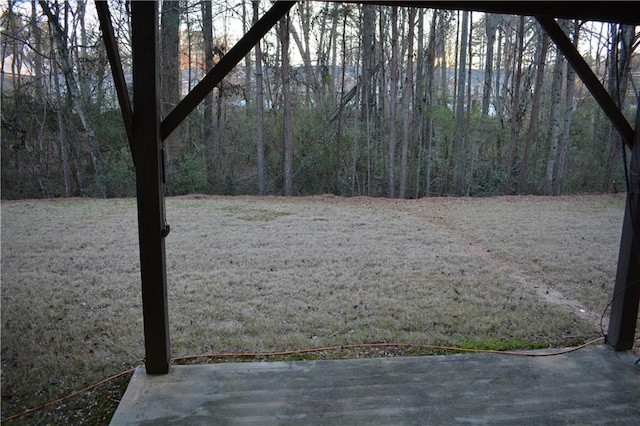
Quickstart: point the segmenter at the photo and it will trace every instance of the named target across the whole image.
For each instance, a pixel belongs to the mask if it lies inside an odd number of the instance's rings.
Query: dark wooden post
[[[640,301],[640,260],[639,256],[640,224],[640,134],[640,98],[636,120],[635,134],[633,140],[631,162],[629,172],[629,191],[627,195],[616,281],[611,308],[610,320],[608,332],[606,339],[617,351],[629,350],[633,348],[635,331]]]
[[[636,131],[633,130],[614,101],[563,31],[552,17],[538,15],[537,20],[554,41],[574,68],[612,123],[622,136],[626,144],[632,148],[632,154],[629,175],[629,191],[627,196],[615,287],[611,307],[609,330],[605,340],[618,351],[633,349],[634,337],[640,300],[640,263],[638,254],[640,237],[640,174],[640,139],[638,130],[640,125],[640,108],[636,118]]]
[[[165,374],[169,372],[170,349],[168,318],[164,237],[168,234],[168,227],[165,222],[164,205],[163,163],[162,143],[160,133],[160,116],[158,34],[158,2],[135,1],[131,3],[133,74],[133,130],[139,230],[145,346],[146,359],[145,363],[147,374]]]

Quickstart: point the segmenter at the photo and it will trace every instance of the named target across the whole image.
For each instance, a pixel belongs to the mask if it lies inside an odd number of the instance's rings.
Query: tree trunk
[[[454,113],[454,117],[455,116],[458,103],[459,75],[460,69],[459,65],[460,55],[460,40],[461,22],[461,18],[460,11],[456,11],[456,27],[454,49],[453,82],[453,95],[452,104]],[[467,43],[465,41],[463,44]],[[466,48],[465,51],[466,56]]]
[[[335,104],[337,100],[337,91],[335,85],[335,80],[337,76],[338,68],[338,53],[337,48],[339,16],[340,16],[340,4],[335,2],[333,9],[329,43],[331,47],[331,56],[330,54],[331,62],[330,70],[328,73],[327,83],[330,92],[329,103],[331,105]],[[345,19],[349,8],[344,7]],[[346,63],[343,61],[342,66],[344,67]]]
[[[321,13],[319,15],[319,33],[320,37],[316,51],[316,63],[320,69],[320,96],[325,105],[335,105],[337,102],[336,91],[334,81],[336,72],[337,60],[333,53],[336,41],[338,21],[338,12],[340,5],[335,2],[331,7],[331,12],[328,4],[323,5]],[[331,16],[331,29],[327,32],[327,18]],[[324,35],[329,34],[328,44]]]
[[[456,103],[455,118],[456,123],[453,155],[453,159],[456,172],[454,180],[456,193],[460,195],[464,194],[464,182],[463,178],[465,165],[463,162],[463,141],[465,128],[464,125],[464,107],[466,80],[466,74],[468,39],[469,11],[463,11],[462,14],[460,44],[460,53],[458,71],[458,86],[456,96]]]
[[[389,149],[388,172],[389,170],[388,194],[389,198],[395,198],[395,157],[397,133],[396,127],[397,117],[397,107],[399,71],[398,48],[398,6],[393,6],[391,12],[391,37],[390,92],[389,110],[390,114],[389,125]]]
[[[247,54],[244,59],[245,77],[244,100],[245,98],[245,110],[248,118],[250,111],[250,104],[253,98],[253,90],[251,80],[252,69],[251,68],[251,55]],[[242,9],[242,13],[243,31],[245,35],[251,27],[247,9],[247,3],[243,0]],[[251,4],[251,0],[247,1]]]
[[[362,7],[362,81],[361,96],[362,100],[361,105],[361,120],[365,122],[366,130],[366,169],[366,181],[367,195],[372,195],[372,150],[374,135],[374,127],[376,120],[376,98],[374,78],[375,74],[376,42],[375,34],[376,12],[373,5],[365,3]]]
[[[566,89],[565,106],[565,113],[563,133],[560,154],[558,159],[555,186],[553,190],[554,195],[559,195],[561,194],[566,172],[567,152],[568,148],[573,111],[574,111],[574,99],[576,74],[571,66],[567,63]],[[573,44],[576,49],[578,45],[580,28],[578,20],[574,20],[573,25]]]
[[[380,8],[380,13],[378,21],[378,32],[381,36],[379,41],[376,46],[375,58],[381,58],[378,63],[379,69],[376,74],[375,85],[383,89],[379,91],[376,105],[378,121],[388,116],[388,110],[390,103],[388,87],[389,83],[390,70],[388,71],[387,57],[391,54],[387,50],[385,43],[387,37],[381,35],[388,35],[388,27],[390,24],[390,7]],[[387,152],[385,150],[381,157],[381,162],[386,169]]]
[[[35,89],[36,98],[42,99],[44,95],[43,73],[44,63],[44,57],[38,53],[42,51],[42,37],[41,28],[39,27],[36,0],[32,0],[31,30],[34,37],[34,46],[37,53],[34,59]]]
[[[192,86],[193,77],[192,73],[194,57],[193,48],[193,40],[192,21],[187,13],[186,21],[187,35],[186,33],[187,43],[187,93],[191,92]],[[188,149],[190,150],[192,141],[192,123],[194,119],[193,115],[189,115],[186,120],[186,140],[188,145]],[[195,59],[197,62],[197,53]],[[202,129],[202,126],[197,128]]]
[[[91,70],[88,67],[89,61],[87,51],[87,34],[85,16],[87,0],[80,0],[77,4],[77,8],[76,12],[79,23],[80,35],[80,40],[76,40],[77,49],[76,54],[78,67],[77,72],[82,100],[82,101],[87,109],[90,105],[91,95],[89,84]]]
[[[435,84],[434,78],[435,74],[435,57],[437,48],[436,43],[436,29],[439,12],[434,11],[433,14],[426,56],[426,104],[425,108],[428,115],[427,122],[425,127],[427,148],[426,156],[425,185],[424,196],[429,197],[431,193],[431,176],[432,160],[433,138],[433,108],[435,104],[434,100]]]
[[[311,88],[314,88],[314,93],[316,100],[318,97],[316,91],[317,84],[316,83],[311,60],[309,32],[310,34],[310,15],[309,2],[300,2],[298,5],[298,13],[300,17],[302,31],[304,39],[304,44],[300,38],[292,22],[289,25],[289,30],[300,53],[303,62],[306,80],[305,89],[305,105],[309,107],[312,105],[311,100]],[[336,43],[335,39],[332,43]]]
[[[358,179],[358,158],[359,144],[358,139],[360,127],[360,121],[357,112],[353,112],[353,131],[351,165],[351,195],[356,196],[356,183]],[[359,95],[358,91],[361,90],[361,85],[356,85],[355,90],[354,99],[359,99]],[[356,55],[353,66],[355,70],[359,69],[359,56]],[[345,58],[346,50],[343,50],[343,59]],[[343,40],[345,40],[346,35],[343,34]],[[347,19],[346,12],[345,13],[345,20]],[[362,192],[360,189],[359,191],[360,195]]]
[[[63,133],[70,142],[71,154],[72,159],[79,191],[82,197],[87,197],[90,195],[87,188],[87,180],[85,172],[85,167],[83,163],[86,154],[83,149],[80,138],[76,134],[75,128],[71,123],[70,116],[63,116],[61,123],[65,126]],[[57,77],[60,72],[54,46],[54,31],[50,31],[51,36],[50,40],[52,56],[52,70],[54,77],[50,80],[53,81],[57,91],[60,93],[60,88]],[[59,105],[61,110],[64,104],[66,108],[65,112],[72,111],[74,106],[70,92],[68,91],[65,101]],[[68,1],[65,5],[65,32],[68,27]],[[63,96],[60,94],[61,101]]]
[[[102,197],[106,199],[107,193],[106,182],[106,178],[97,140],[93,126],[83,105],[79,87],[74,75],[73,68],[69,60],[69,53],[64,33],[57,18],[51,11],[47,2],[43,0],[41,0],[40,5],[49,20],[53,33],[54,40],[58,49],[58,55],[73,106],[82,124],[89,146],[92,162],[96,175],[96,185]]]
[[[493,73],[493,66],[494,46],[496,38],[497,23],[496,22],[496,16],[488,12],[485,16],[485,26],[487,41],[484,82],[482,104],[482,116],[488,116],[491,97],[491,92]]]
[[[562,121],[561,103],[562,101],[562,75],[563,61],[561,52],[556,48],[556,57],[551,92],[551,106],[548,135],[549,147],[545,177],[544,193],[551,193],[554,183],[554,179],[555,163],[557,159],[558,142]]]
[[[68,126],[65,122],[65,118],[63,114],[63,108],[64,102],[61,93],[59,84],[55,84],[55,91],[56,99],[58,107],[57,110],[58,138],[63,176],[64,191],[65,197],[69,197],[73,194],[72,187],[71,169],[69,162],[69,154],[67,145],[68,141],[68,136],[66,130]],[[80,193],[85,197],[84,181],[84,177],[80,168],[77,168],[77,180]],[[54,60],[51,61],[53,74],[57,76],[57,66]]]
[[[362,25],[362,66],[363,70],[362,83],[362,107],[361,116],[363,121],[370,119],[374,112],[375,106],[375,88],[373,83],[373,79],[375,66],[375,49],[376,45],[375,38],[375,18],[376,14],[373,5],[365,3],[362,7],[363,12]]]
[[[281,48],[282,80],[283,102],[283,133],[284,155],[284,196],[293,196],[293,147],[292,124],[292,117],[290,93],[290,76],[289,53],[289,13],[281,19],[279,24]]]
[[[261,40],[255,45],[256,91],[256,102],[257,138],[257,166],[258,194],[261,196],[265,194],[265,161],[264,156],[265,152],[264,141],[264,107],[262,53]],[[259,0],[252,0],[253,10],[253,23],[255,24],[259,18]]]
[[[617,93],[620,95],[614,97],[615,102],[622,108],[624,107],[629,79],[631,63],[631,58],[637,38],[633,27],[626,25],[619,25],[612,24],[612,37],[613,41],[611,49],[609,53],[610,57],[609,78],[609,93],[613,94]],[[606,164],[602,189],[604,192],[608,192],[612,181],[613,166],[615,157],[618,156],[622,146],[622,139],[618,131],[612,129],[609,148],[609,152]]]
[[[541,40],[538,46],[537,53],[537,62],[536,77],[534,85],[530,119],[522,162],[520,169],[516,193],[521,194],[524,192],[532,146],[534,140],[536,127],[539,116],[541,94],[543,90],[543,85],[545,69],[546,57],[550,43],[550,39],[546,31],[540,29],[541,34]]]
[[[424,148],[424,122],[423,118],[425,103],[425,84],[424,67],[425,63],[424,34],[424,8],[418,9],[417,30],[417,40],[415,90],[413,101],[413,115],[412,119],[415,124],[415,129],[413,134],[414,144],[417,144],[419,150],[415,170],[414,198],[419,198],[421,189],[420,180]]]
[[[217,186],[215,158],[219,153],[215,152],[214,131],[214,121],[213,108],[214,96],[212,90],[204,97],[203,108],[203,139],[205,150],[205,161],[207,173],[207,182],[208,190],[213,193]],[[211,70],[214,66],[213,55],[213,48],[212,5],[210,1],[201,1],[202,15],[202,27],[203,47],[205,66],[207,71]]]
[[[516,67],[512,87],[511,123],[509,148],[507,154],[506,177],[503,190],[504,195],[511,194],[513,168],[515,164],[515,156],[518,136],[518,132],[520,124],[520,90],[522,75],[523,43],[524,45],[524,16],[520,16],[517,37],[517,42],[514,53]]]
[[[342,130],[343,124],[343,110],[344,104],[341,102],[338,113],[338,119],[336,141],[336,153],[334,163],[334,194],[338,196],[340,191],[339,182],[341,159]],[[346,66],[346,26],[347,22],[346,9],[345,7],[345,14],[343,22],[342,35],[342,65],[343,63],[341,74],[341,99],[345,99],[345,88]],[[337,39],[333,42],[337,44]]]
[[[501,95],[499,106],[500,106],[497,112],[501,125],[506,121],[507,107],[508,103],[507,98],[510,91],[510,83],[513,84],[514,69],[516,58],[516,42],[512,39],[516,34],[515,28],[507,22],[504,26],[505,30],[504,33],[503,54],[504,74],[503,72]]]
[[[494,105],[496,114],[501,118],[502,104],[501,99],[502,93],[500,89],[501,85],[500,86],[503,63],[502,59],[503,41],[503,31],[500,24],[501,24],[502,19],[499,15],[496,19],[497,20],[496,24],[498,37],[497,46],[497,55],[495,65],[495,84],[494,88],[495,92],[494,97]],[[499,154],[499,150],[498,148],[498,156]]]
[[[408,40],[407,53],[407,64],[403,94],[403,125],[401,153],[400,176],[399,198],[405,198],[406,193],[408,170],[409,132],[411,121],[410,106],[412,98],[413,88],[413,72],[414,36],[416,8],[412,7],[409,10],[408,34],[407,35]]]
[[[468,53],[467,79],[468,83],[466,89],[466,103],[465,130],[463,139],[462,160],[463,167],[462,170],[462,192],[465,196],[469,196],[470,186],[469,179],[471,178],[472,172],[468,158],[470,144],[469,143],[469,137],[471,122],[472,99],[471,98],[472,74],[472,66],[473,60],[472,56],[473,28],[473,13],[470,11],[469,18]]]
[[[180,15],[180,2],[176,0],[164,0],[162,3],[160,41],[160,50],[161,74],[160,78],[161,94],[161,112],[162,116],[166,116],[175,107],[179,101],[181,83],[179,61],[179,37]],[[182,156],[184,147],[180,135],[179,130],[164,140],[165,157],[170,165]]]
[[[439,16],[437,44],[437,52],[436,57],[440,58],[440,71],[441,86],[440,103],[446,106],[448,102],[448,73],[446,55],[447,24],[446,23],[448,15],[448,11],[435,10],[434,12]]]

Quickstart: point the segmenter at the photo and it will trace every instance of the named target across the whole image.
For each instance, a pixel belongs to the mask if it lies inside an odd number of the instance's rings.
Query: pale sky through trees
[[[289,43],[293,154],[293,194],[335,193],[339,195],[404,195],[412,198],[431,195],[493,195],[517,193],[579,192],[619,190],[622,177],[620,138],[579,79],[574,80],[563,57],[556,61],[556,48],[552,43],[538,60],[543,30],[534,18],[495,14],[488,24],[484,13],[468,13],[468,28],[463,28],[462,12],[428,9],[418,12],[398,6],[396,64],[392,64],[391,7],[329,2],[299,2],[290,10]],[[89,194],[102,187],[107,196],[131,195],[133,169],[123,136],[122,124],[93,2],[87,1],[84,15],[76,2],[20,2],[0,5],[3,29],[3,196],[11,197]],[[264,153],[257,154],[255,55],[253,51],[214,89],[206,120],[200,105],[178,129],[180,135],[167,142],[167,193],[257,193],[257,176],[265,175],[265,194],[282,194],[284,97],[281,40],[274,27],[262,41]],[[633,119],[640,66],[637,53],[638,27],[588,22],[579,26],[577,47],[608,90],[619,88],[624,114]],[[178,85],[181,98],[206,74],[201,1],[179,1],[179,30],[165,42],[178,50],[161,50],[162,82],[168,86]],[[251,1],[212,1],[213,63],[239,40],[254,18]],[[127,82],[131,79],[131,39],[126,2],[109,2]],[[64,33],[65,49],[75,77],[63,73],[60,46],[51,46],[49,18],[43,15],[42,6],[47,4]],[[66,97],[71,85],[83,102],[73,107]],[[177,100],[162,99],[164,116]],[[561,26],[575,34],[572,20],[559,20]],[[258,2],[261,17],[271,5],[267,0]],[[96,128],[96,141],[89,143],[86,129]],[[264,170],[257,171],[257,158],[264,154]],[[77,123],[82,109],[84,131]],[[614,35],[628,41],[614,43]],[[63,173],[66,190],[60,190]],[[407,37],[413,31],[412,47]],[[540,88],[534,98],[534,83]]]

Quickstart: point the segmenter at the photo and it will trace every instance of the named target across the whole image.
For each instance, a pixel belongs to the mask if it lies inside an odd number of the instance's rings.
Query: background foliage
[[[293,143],[292,187],[294,195],[322,194],[420,197],[434,195],[550,194],[624,191],[620,139],[580,81],[573,74],[533,18],[451,11],[303,2],[290,12],[288,29],[290,68],[281,67],[283,33],[275,29],[261,42],[263,108],[257,108],[257,69],[253,53],[214,90],[208,107],[202,104],[166,143],[167,195],[194,193],[230,194],[258,194],[258,175],[265,174],[265,194],[283,194],[286,179],[284,141],[289,134]],[[74,196],[127,197],[135,195],[135,175],[92,2],[81,1],[9,2],[1,5],[2,47],[2,197],[7,199]],[[254,7],[260,16],[268,2],[231,1],[203,2],[162,2],[163,115],[204,75],[208,62],[216,63],[251,24]],[[638,28],[590,22],[560,21],[631,122],[635,122],[638,66]],[[130,80],[130,36],[128,3],[109,2],[126,76]],[[258,116],[263,119],[264,165],[258,163]],[[292,108],[290,134],[285,132],[285,103]],[[211,26],[203,25],[205,5],[211,6]],[[290,93],[283,94],[283,75],[291,77]],[[72,76],[64,70],[64,57],[71,65]]]

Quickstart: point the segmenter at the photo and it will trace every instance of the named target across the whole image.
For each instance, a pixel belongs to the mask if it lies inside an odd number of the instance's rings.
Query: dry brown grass
[[[412,201],[330,197],[276,198],[191,196],[167,200],[167,215],[172,230],[167,240],[168,287],[173,355],[218,351],[265,351],[372,342],[428,343],[453,345],[507,340],[525,347],[532,345],[560,346],[574,341],[567,337],[589,337],[599,334],[598,320],[612,293],[624,203],[621,196],[542,197],[506,197],[483,199],[427,199]],[[4,417],[144,361],[135,200],[58,200],[2,202],[2,409]]]

